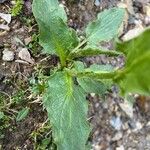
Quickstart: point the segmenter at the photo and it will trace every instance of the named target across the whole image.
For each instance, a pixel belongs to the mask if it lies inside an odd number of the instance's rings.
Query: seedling
[[[117,84],[120,88],[120,92],[122,96],[126,96],[129,92],[150,95],[150,76],[149,78],[150,71],[149,67],[150,63],[150,46],[149,42],[150,36],[150,30],[148,29],[138,37],[129,41],[122,43],[116,43],[116,50],[107,50],[102,48],[100,44],[102,42],[116,39],[119,28],[123,20],[125,10],[120,8],[114,8],[106,10],[98,14],[98,16],[96,20],[88,24],[85,30],[86,36],[84,40],[80,41],[75,31],[67,26],[67,16],[63,7],[59,4],[57,0],[33,0],[33,12],[39,27],[40,36],[39,37],[39,44],[43,47],[45,52],[49,54],[54,54],[58,56],[60,60],[58,67],[53,70],[46,83],[47,85],[43,93],[43,104],[47,111],[50,122],[52,126],[53,137],[58,150],[86,150],[86,143],[91,129],[87,120],[88,103],[86,100],[86,93],[104,94],[111,84]],[[93,65],[88,68],[86,68],[79,58],[88,56],[95,56],[104,54],[108,56],[115,57],[123,54],[126,58],[124,69],[117,69],[108,64],[104,65]]]

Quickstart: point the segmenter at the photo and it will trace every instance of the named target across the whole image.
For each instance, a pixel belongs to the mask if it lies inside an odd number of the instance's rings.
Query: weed
[[[12,7],[11,12],[12,16],[17,16],[21,13],[22,9],[24,3],[23,0],[15,0],[15,5]]]
[[[83,40],[79,39],[75,31],[67,26],[67,16],[64,9],[57,0],[45,0],[44,3],[40,0],[33,0],[33,12],[39,27],[39,43],[44,48],[44,52],[57,55],[60,59],[57,69],[53,68],[51,75],[46,77],[43,81],[45,85],[42,95],[43,97],[43,104],[47,111],[51,123],[54,140],[58,150],[83,150],[87,149],[86,143],[91,129],[86,117],[88,109],[88,104],[86,100],[86,93],[94,93],[102,95],[110,88],[112,84],[116,84],[119,86],[121,95],[125,97],[131,92],[145,95],[149,95],[150,91],[150,80],[149,76],[150,72],[149,66],[150,62],[150,46],[149,42],[150,36],[150,29],[148,29],[139,36],[129,41],[123,42],[119,42],[115,41],[120,26],[124,17],[125,10],[120,8],[112,8],[99,13],[96,20],[88,24],[85,30],[86,36]],[[110,57],[116,57],[122,54],[126,59],[125,66],[121,69],[115,68],[109,64],[103,65],[98,65],[94,64],[87,68],[81,60],[80,57],[95,56],[100,55],[104,54]],[[104,49],[100,43],[105,41],[109,41],[113,39],[116,44],[116,50],[112,50]]]

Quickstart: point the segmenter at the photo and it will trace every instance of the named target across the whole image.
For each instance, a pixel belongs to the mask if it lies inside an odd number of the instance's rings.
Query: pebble
[[[128,31],[122,38],[123,41],[127,41],[132,39],[136,37],[144,31],[144,28],[140,26],[141,27],[135,27],[135,28]]]
[[[150,134],[146,136],[146,140],[149,141],[150,141]]]
[[[123,111],[131,118],[133,117],[133,105],[131,103],[126,100],[124,102],[119,104]]]
[[[124,146],[122,144],[121,146],[116,148],[116,150],[125,150]]]
[[[101,0],[95,0],[95,4],[94,2],[95,6],[100,6]]]
[[[3,3],[8,0],[0,0],[0,3]]]
[[[144,20],[145,24],[148,25],[150,24],[150,16],[146,16]]]
[[[0,13],[0,17],[5,20],[8,24],[11,22],[11,14]]]
[[[3,52],[3,55],[2,60],[5,61],[13,61],[14,59],[14,52],[7,49],[6,48]]]
[[[121,121],[120,117],[114,117],[114,115],[110,121],[111,126],[115,128],[117,130],[121,130],[122,125],[122,121]]]
[[[121,132],[117,132],[113,138],[112,137],[112,141],[118,141],[123,137],[123,133]]]

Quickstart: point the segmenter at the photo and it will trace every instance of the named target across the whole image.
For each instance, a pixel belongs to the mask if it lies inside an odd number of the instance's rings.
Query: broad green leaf
[[[57,144],[57,149],[60,150],[86,150],[85,146],[90,130],[89,126],[86,120],[86,117],[88,109],[88,105],[85,99],[85,95],[84,90],[80,87],[74,84],[71,76],[64,72],[57,72],[49,79],[48,84],[47,92],[45,93],[44,100],[44,105],[48,113],[48,114],[52,127],[53,134],[55,143]]]
[[[0,112],[0,118],[1,120],[4,116],[4,113],[2,112]]]
[[[57,17],[55,18],[60,18],[65,22],[67,22],[67,16],[63,7],[64,6],[59,5],[59,4],[58,0],[44,0],[42,1],[38,0],[34,0],[33,3],[33,10],[35,14],[35,17],[40,18],[41,21],[45,22],[49,22],[49,19],[51,19],[50,17],[51,15]]]
[[[28,114],[29,112],[29,108],[23,108],[23,109],[19,111],[17,117],[16,116],[16,121],[20,121],[24,119]]]
[[[100,81],[85,77],[86,78],[77,78],[77,80],[79,84],[85,91],[85,92],[90,93],[100,94],[102,95],[110,88],[107,83],[108,83],[106,80],[106,82],[103,80]]]
[[[125,53],[126,57],[127,57],[126,64],[127,65],[129,65],[135,60],[141,56],[141,52],[143,56],[143,52],[145,54],[147,52],[149,52],[150,46],[148,43],[149,43],[150,33],[150,29],[148,29],[146,30],[141,34],[137,37],[128,41],[121,43],[117,43],[116,48],[117,50],[122,52]]]
[[[118,30],[123,20],[124,16],[125,10],[120,8],[114,8],[106,10],[98,14],[98,19],[88,25],[86,29],[86,33],[88,44],[89,45],[96,45],[100,42],[104,41],[108,41],[116,37],[118,33]]]
[[[85,67],[83,62],[79,61],[74,61],[74,69],[78,71],[84,71]]]
[[[135,93],[143,94],[146,95],[150,95],[150,46],[149,42],[150,36],[150,29],[148,29],[142,34],[136,38],[131,40],[124,43],[118,43],[117,48],[119,48],[119,50],[124,51],[126,55],[126,61],[125,68],[119,72],[117,77],[116,78],[116,82],[120,85],[122,92],[122,94],[126,94],[130,92]]]
[[[103,94],[111,87],[112,81],[110,80],[104,80],[104,79],[102,80],[93,78],[92,76],[90,79],[90,75],[88,78],[86,75],[86,73],[85,73],[85,77],[84,75],[81,77],[77,78],[77,80],[79,84],[85,91],[85,92],[90,93]],[[94,74],[98,72],[104,73],[109,72],[113,70],[113,67],[110,65],[101,65],[93,64],[95,65],[91,65],[90,67],[83,70],[83,67],[82,70],[78,70],[78,71],[82,72],[81,71],[83,72],[94,72],[92,73]]]
[[[33,3],[32,7],[33,9],[33,13],[37,21],[39,27],[40,35],[39,39],[40,43],[40,45],[44,48],[47,53],[53,54],[57,54],[60,58],[62,62],[64,62],[70,50],[77,46],[78,44],[78,39],[74,30],[73,29],[69,29],[66,23],[66,15],[63,8],[59,6],[59,4],[57,0],[34,0]]]

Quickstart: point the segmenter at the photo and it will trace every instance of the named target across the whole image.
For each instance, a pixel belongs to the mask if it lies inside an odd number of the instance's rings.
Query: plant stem
[[[87,42],[87,39],[85,39],[80,43],[79,44],[79,45],[72,50],[72,53],[76,52],[77,50]]]
[[[113,79],[117,76],[118,72],[118,70],[110,72],[89,72],[85,71],[83,72],[79,72],[72,70],[66,69],[66,70],[71,76],[78,77],[86,77],[94,79]]]
[[[69,56],[69,59],[79,58],[80,57],[95,56],[103,54],[110,56],[116,56],[123,55],[123,53],[112,50],[106,50],[94,49],[88,48],[90,49],[84,49],[86,50],[79,49],[75,52],[71,52]]]

